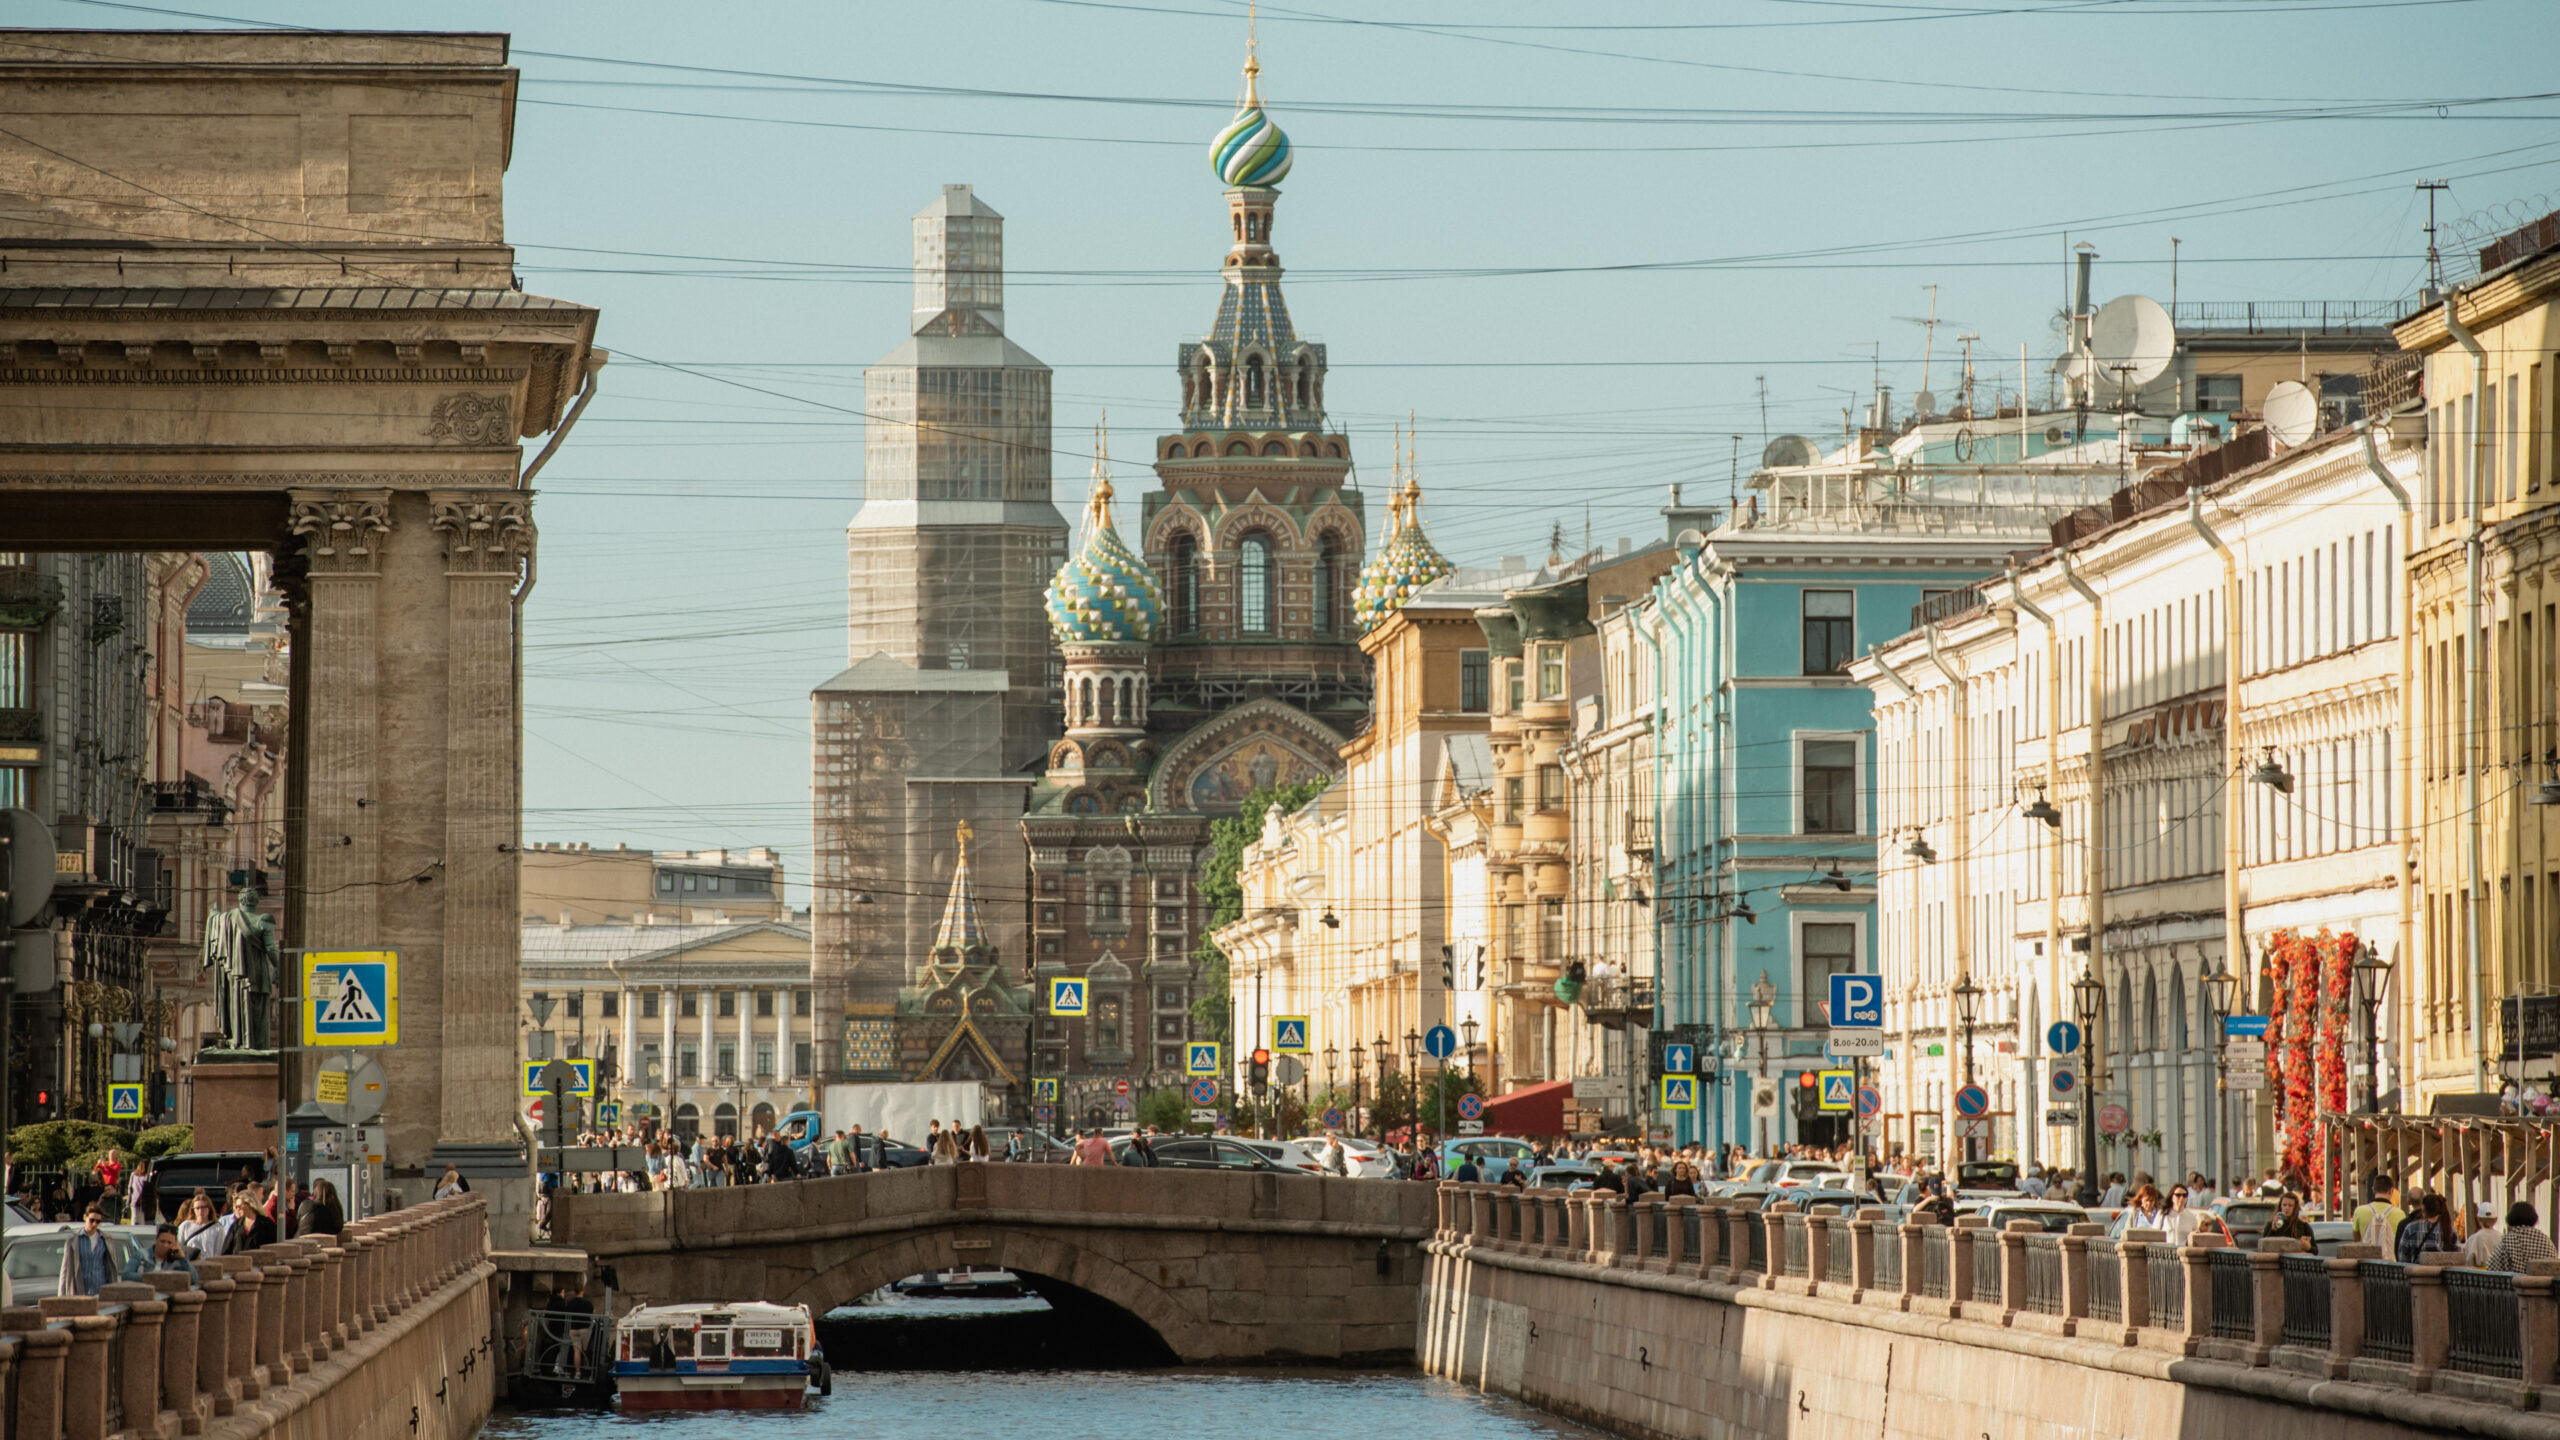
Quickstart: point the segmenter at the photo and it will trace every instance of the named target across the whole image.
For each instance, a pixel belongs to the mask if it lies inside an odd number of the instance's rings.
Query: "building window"
[[[1503,906],[1506,958],[1518,958],[1526,954],[1526,934],[1523,906],[1516,904]]]
[[[1830,1023],[1822,1007],[1828,1003],[1831,975],[1856,972],[1857,925],[1846,923],[1805,924],[1800,931],[1800,972],[1803,978],[1798,1025],[1805,1027],[1820,1027]]]
[[[718,992],[717,1013],[720,1018],[733,1018],[737,1013],[737,992],[725,989]]]
[[[699,1014],[699,992],[689,990],[680,993],[679,1002],[679,1016],[686,1019],[697,1018]]]
[[[1059,953],[1059,945],[1057,940],[1053,938],[1043,938],[1040,942],[1040,954],[1053,956]]]
[[[755,1045],[755,1075],[758,1080],[770,1081],[775,1076],[776,1043],[769,1040],[758,1040]]]
[[[1556,644],[1538,646],[1538,695],[1541,700],[1559,700],[1565,698],[1566,674],[1564,647]]]
[[[1182,1020],[1175,1016],[1162,1016],[1159,1020],[1159,1037],[1167,1039],[1180,1039],[1182,1032]]]
[[[573,1035],[566,1038],[565,1058],[573,1060],[584,1058],[584,1036]]]
[[[1803,834],[1855,834],[1858,829],[1856,781],[1857,742],[1853,740],[1806,740],[1802,744]]]
[[[1490,708],[1490,654],[1484,650],[1466,650],[1460,654],[1460,710],[1469,713],[1482,713]]]
[[[651,990],[641,992],[641,1018],[654,1019],[661,1018],[661,995],[659,991]]]
[[[1118,1050],[1122,1043],[1122,1005],[1117,996],[1102,999],[1096,1007],[1096,1047],[1107,1050]]]
[[[1256,534],[1246,537],[1241,545],[1238,577],[1239,619],[1242,632],[1249,635],[1268,635],[1273,633],[1273,604],[1276,587],[1273,582],[1274,558],[1273,548],[1267,536]]]
[[[793,1056],[794,1074],[800,1076],[809,1076],[814,1072],[812,1043],[807,1041],[794,1041]]]
[[[1169,568],[1171,584],[1171,627],[1174,633],[1182,635],[1196,634],[1199,627],[1198,613],[1199,585],[1197,544],[1190,534],[1175,536],[1170,546]]]
[[[793,1016],[800,1018],[809,1018],[813,1012],[813,997],[809,990],[798,990],[793,992]]]
[[[1548,764],[1538,767],[1538,802],[1540,810],[1551,811],[1565,809],[1567,802],[1564,769],[1559,765]]]
[[[737,1077],[738,1052],[735,1042],[723,1041],[718,1044],[715,1051],[716,1061],[716,1078],[721,1081],[734,1081]]]
[[[663,1054],[659,1043],[654,1040],[641,1043],[639,1054],[639,1066],[635,1078],[644,1086],[654,1086],[664,1083],[667,1078],[663,1069]]]
[[[656,889],[663,894],[670,894],[674,892],[676,887],[674,875],[661,873],[656,878]]]
[[[1524,806],[1524,779],[1514,776],[1504,779],[1504,819],[1510,823],[1517,823],[1522,817]]]
[[[677,1056],[677,1079],[688,1083],[698,1079],[698,1045],[692,1042],[683,1042],[678,1045]]]
[[[583,992],[571,992],[565,998],[565,1013],[567,1018],[577,1019],[584,1017]]]
[[[682,889],[689,892],[697,889],[698,879],[695,875],[687,874],[682,877]]]
[[[1504,661],[1504,692],[1506,699],[1506,713],[1517,714],[1523,707],[1525,689],[1522,662],[1516,658]]]
[[[714,1132],[716,1136],[731,1139],[738,1138],[738,1117],[735,1105],[725,1102],[715,1107],[713,1114]]]
[[[699,1109],[690,1103],[677,1106],[674,1112],[673,1127],[678,1135],[688,1140],[695,1138],[699,1135]]]
[[[1093,883],[1092,892],[1093,924],[1118,924],[1121,918],[1120,889],[1116,882],[1101,881]]]
[[[1157,894],[1160,899],[1179,899],[1181,895],[1181,880],[1165,876],[1157,881]]]
[[[1565,951],[1565,913],[1562,898],[1548,898],[1541,901],[1540,924],[1541,957],[1551,963],[1560,963]]]
[[[601,1016],[608,1019],[619,1018],[620,1013],[619,996],[618,992],[605,992],[600,996]]]
[[[775,1013],[775,997],[771,990],[758,990],[755,995],[755,1013],[758,1018],[772,1018]]]
[[[2241,410],[2243,394],[2241,375],[2201,375],[2197,377],[2195,409],[2201,412],[2228,413]]]
[[[1335,541],[1329,536],[1321,541],[1313,574],[1312,617],[1315,633],[1331,636],[1337,629],[1336,600],[1339,553]]]
[[[1843,590],[1805,590],[1802,599],[1802,672],[1807,675],[1844,674],[1854,656],[1854,592]]]
[[[1183,993],[1178,987],[1159,987],[1157,1003],[1160,1008],[1173,1009],[1181,1008],[1183,1002]]]
[[[1040,893],[1053,895],[1059,892],[1059,881],[1057,875],[1042,875],[1040,882]]]

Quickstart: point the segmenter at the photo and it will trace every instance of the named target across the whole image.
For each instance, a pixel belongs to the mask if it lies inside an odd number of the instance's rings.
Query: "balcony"
[[[0,630],[32,631],[46,628],[63,605],[64,591],[58,578],[29,569],[12,567],[0,570]]]
[[[0,708],[0,745],[39,745],[45,738],[42,711],[32,708]]]
[[[198,814],[206,816],[210,824],[221,825],[227,818],[229,806],[211,784],[198,776],[189,775],[179,781],[152,782],[153,811],[160,814]]]
[[[1593,1023],[1612,1029],[1650,1025],[1655,1010],[1655,989],[1652,977],[1613,976],[1606,980],[1587,982],[1580,1001],[1587,1018]]]
[[[1941,624],[1980,609],[1986,602],[1988,588],[1996,581],[1988,579],[1928,596],[1911,610],[1911,629],[1918,630],[1932,624]]]
[[[1650,815],[1640,815],[1631,813],[1625,816],[1625,852],[1631,857],[1651,859],[1655,852],[1654,818]]]
[[[2171,318],[2179,334],[2294,335],[2298,333],[2320,335],[2380,334],[2402,316],[2404,308],[2400,301],[2187,301],[2176,304]]]

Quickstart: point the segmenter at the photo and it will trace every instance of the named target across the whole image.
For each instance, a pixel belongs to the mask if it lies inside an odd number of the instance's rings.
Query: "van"
[[[226,1203],[226,1190],[244,1177],[262,1182],[267,1175],[265,1154],[257,1151],[189,1152],[162,1156],[151,1162],[152,1192],[159,1221],[174,1222],[181,1208],[199,1189],[207,1191],[220,1206]]]

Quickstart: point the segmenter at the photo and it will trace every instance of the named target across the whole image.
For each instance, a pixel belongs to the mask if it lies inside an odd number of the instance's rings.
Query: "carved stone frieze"
[[[430,495],[431,523],[446,536],[448,571],[515,575],[532,551],[536,538],[529,496],[516,492],[501,494],[439,492]]]
[[[256,369],[219,365],[219,347],[196,343],[193,354],[204,368],[129,368],[101,370],[26,365],[0,373],[0,383],[29,386],[63,386],[170,385],[193,386],[345,384],[510,383],[524,378],[525,367],[422,366],[415,368],[367,366],[321,369],[304,367]]]
[[[512,468],[481,473],[445,471],[368,472],[266,471],[137,472],[129,473],[92,471],[0,472],[0,493],[16,490],[174,490],[214,488],[237,491],[313,491],[351,489],[385,489],[407,491],[454,489],[481,483],[494,490],[513,490],[517,478]]]
[[[390,490],[294,491],[291,497],[290,530],[303,541],[303,550],[312,575],[371,574],[377,569],[382,540],[392,527]]]
[[[503,395],[464,392],[441,397],[430,413],[427,438],[467,445],[493,446],[510,444],[515,438],[509,397]]]

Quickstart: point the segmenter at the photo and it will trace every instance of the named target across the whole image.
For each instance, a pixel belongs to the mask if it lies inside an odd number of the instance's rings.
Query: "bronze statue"
[[[214,911],[208,918],[199,968],[213,970],[217,1023],[228,1047],[236,1049],[263,1049],[273,1047],[269,1005],[276,986],[277,939],[273,922],[258,912],[256,891],[245,886],[238,892],[236,908]]]

